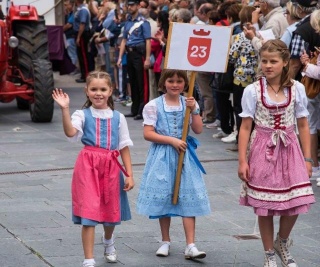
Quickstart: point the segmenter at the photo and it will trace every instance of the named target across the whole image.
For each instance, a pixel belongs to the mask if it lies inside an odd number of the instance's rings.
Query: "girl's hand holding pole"
[[[190,110],[192,111],[196,109],[196,99],[195,101],[194,97],[187,97],[186,100],[186,106],[192,109]]]
[[[171,145],[176,149],[179,154],[181,153],[179,152],[186,151],[187,147],[187,143],[184,141],[177,138],[174,138],[173,136],[172,140]]]

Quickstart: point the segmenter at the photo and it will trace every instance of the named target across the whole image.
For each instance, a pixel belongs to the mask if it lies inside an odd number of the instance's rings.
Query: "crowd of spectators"
[[[158,85],[166,54],[166,46],[170,22],[190,23],[201,25],[233,26],[233,37],[230,45],[228,65],[233,68],[233,86],[227,91],[221,90],[215,81],[220,74],[207,72],[198,72],[196,78],[195,95],[200,105],[204,125],[208,128],[218,130],[213,134],[213,138],[220,138],[223,142],[235,144],[227,150],[237,151],[237,137],[241,122],[239,115],[242,111],[241,100],[245,87],[256,80],[259,74],[258,58],[260,48],[266,40],[262,37],[264,31],[271,30],[275,39],[281,39],[287,46],[291,53],[290,64],[293,70],[292,77],[300,82],[302,75],[308,75],[320,79],[320,66],[311,66],[310,57],[316,54],[320,43],[319,26],[320,16],[318,8],[318,1],[312,0],[262,0],[258,1],[247,0],[130,0],[100,1],[66,0],[66,23],[64,27],[67,38],[68,52],[73,64],[77,67],[76,72],[80,72],[81,76],[76,82],[84,82],[87,72],[94,69],[104,69],[111,75],[115,94],[115,101],[127,106],[132,106],[132,98],[140,102],[133,104],[137,107],[131,110],[131,116],[135,119],[142,119],[141,110],[146,103],[159,95]],[[318,137],[317,132],[320,127],[320,95],[310,100],[308,105],[310,130],[312,137],[312,155],[314,162],[314,174],[320,176],[320,171],[318,161]],[[140,48],[129,38],[134,32],[141,37],[143,47],[141,57],[142,64],[139,69],[133,72],[131,52]],[[139,18],[143,23],[134,28],[125,29],[126,22],[133,21],[132,14],[133,6],[138,10]],[[136,83],[137,78],[145,77],[140,83]],[[121,51],[121,43],[125,47]],[[140,93],[140,97],[135,96]]]

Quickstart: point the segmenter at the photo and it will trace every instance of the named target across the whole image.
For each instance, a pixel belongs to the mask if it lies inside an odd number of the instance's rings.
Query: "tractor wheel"
[[[25,79],[31,78],[33,74],[32,71],[33,60],[40,59],[49,59],[47,31],[43,17],[39,17],[39,21],[15,21],[15,34],[19,40],[18,51],[18,61],[19,67]],[[18,108],[22,110],[29,110],[29,101],[24,99],[20,97],[17,97],[16,100]]]
[[[44,19],[40,18],[38,21],[15,21],[15,29],[16,35],[19,40],[18,51],[18,59],[19,67],[26,79],[32,77],[32,61],[38,59],[49,59],[47,30]]]
[[[33,68],[34,90],[34,99],[33,103],[30,103],[30,110],[31,118],[33,122],[49,122],[52,120],[54,107],[54,102],[52,96],[52,94],[54,87],[53,75],[51,62],[47,60],[42,59],[38,59],[33,61]]]

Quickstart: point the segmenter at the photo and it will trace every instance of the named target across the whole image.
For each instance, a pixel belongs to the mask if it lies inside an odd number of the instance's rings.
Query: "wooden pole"
[[[64,8],[64,1],[56,0],[54,1],[55,5],[55,11],[54,9],[55,18],[55,25],[63,25],[65,24],[64,19],[65,15]]]
[[[185,152],[181,151],[179,155],[177,171],[176,174],[174,191],[172,203],[175,205],[177,204],[178,200],[179,191],[181,179],[181,175],[183,163]],[[185,114],[183,126],[182,139],[184,141],[186,141],[188,130],[189,125],[189,121],[191,110],[190,108],[187,108]],[[191,72],[190,80],[189,84],[188,97],[191,97],[193,94],[196,74],[195,70]]]

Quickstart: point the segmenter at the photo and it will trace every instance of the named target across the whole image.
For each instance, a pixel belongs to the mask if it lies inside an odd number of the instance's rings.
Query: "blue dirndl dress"
[[[201,170],[202,167],[196,156],[195,151],[198,141],[189,135],[187,139],[188,147],[185,154],[181,176],[181,181],[178,200],[177,204],[173,206],[172,202],[176,173],[179,155],[173,146],[165,144],[152,143],[148,153],[146,163],[141,182],[137,203],[137,213],[148,216],[151,218],[156,218],[176,216],[191,217],[211,214],[210,205],[204,181]],[[186,108],[185,104],[184,97],[180,97],[180,101],[181,111],[166,111],[163,96],[156,98],[157,114],[157,120],[155,130],[158,134],[175,137],[181,139],[182,135],[182,127]]]

